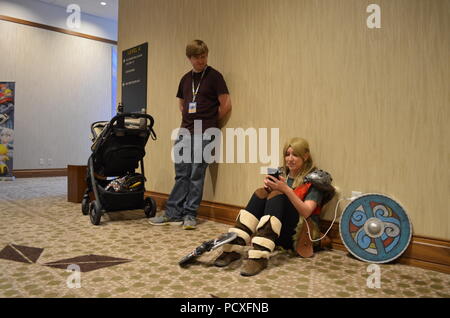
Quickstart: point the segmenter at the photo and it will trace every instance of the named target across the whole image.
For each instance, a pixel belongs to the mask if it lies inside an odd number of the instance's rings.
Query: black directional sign
[[[141,110],[147,108],[147,77],[148,55],[148,42],[140,45],[123,51],[122,56],[122,102],[125,112],[141,112]]]

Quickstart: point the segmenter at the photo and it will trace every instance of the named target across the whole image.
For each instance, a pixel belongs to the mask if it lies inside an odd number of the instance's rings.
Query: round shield
[[[357,198],[346,207],[342,214],[339,226],[341,239],[348,250],[357,258],[361,260],[373,263],[384,263],[392,261],[401,255],[406,249],[410,242],[412,234],[412,225],[405,211],[400,204],[385,195],[377,194],[366,194]]]

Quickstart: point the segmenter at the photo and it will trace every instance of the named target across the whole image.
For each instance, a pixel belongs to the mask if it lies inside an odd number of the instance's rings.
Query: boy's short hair
[[[186,55],[189,59],[190,58],[193,56],[195,56],[203,54],[208,54],[209,51],[207,46],[203,41],[199,40],[193,40],[192,42],[188,43],[188,45],[186,47]]]

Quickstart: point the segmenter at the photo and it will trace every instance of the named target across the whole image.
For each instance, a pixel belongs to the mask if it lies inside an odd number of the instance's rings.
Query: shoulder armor
[[[335,188],[331,185],[332,179],[331,175],[328,172],[318,169],[307,175],[304,179],[304,183],[310,183],[318,189],[323,192],[324,196],[322,200],[322,206],[329,202],[335,194]]]
[[[323,170],[317,169],[305,176],[304,181],[306,183],[313,183],[313,185],[330,185],[333,179],[329,173]]]

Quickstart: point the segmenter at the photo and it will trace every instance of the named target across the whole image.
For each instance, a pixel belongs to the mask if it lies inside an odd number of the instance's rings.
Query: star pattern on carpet
[[[91,254],[89,255],[85,255],[72,258],[65,259],[44,264],[42,265],[56,268],[67,269],[71,265],[78,265],[81,272],[87,272],[95,270],[106,267],[109,267],[129,262],[132,260],[106,256],[96,255]]]
[[[79,256],[46,263],[44,264],[38,263],[38,260],[45,248],[32,247],[13,244],[9,244],[0,251],[0,259],[31,264],[37,264],[54,268],[66,269],[71,265],[75,265],[79,266],[81,272],[87,272],[107,267],[119,265],[125,263],[131,262],[133,260],[108,256],[96,255],[92,254]]]
[[[44,249],[40,248],[24,246],[13,244],[9,244],[0,251],[0,259],[4,259],[18,262],[29,263],[29,264],[36,263],[42,253]]]

